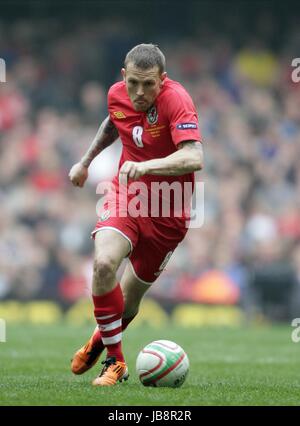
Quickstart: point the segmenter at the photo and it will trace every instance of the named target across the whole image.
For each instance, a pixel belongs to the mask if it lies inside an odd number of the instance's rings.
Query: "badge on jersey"
[[[113,112],[114,116],[118,119],[122,119],[126,118],[126,115],[121,111],[117,111]]]
[[[156,124],[158,120],[158,113],[155,105],[154,104],[147,112],[147,120],[150,125]]]
[[[159,268],[159,271],[154,273],[154,275],[158,277],[164,270],[172,255],[173,251],[169,251],[165,257],[162,263]]]
[[[176,125],[177,129],[182,130],[195,129],[199,128],[198,127],[196,123],[181,123]]]

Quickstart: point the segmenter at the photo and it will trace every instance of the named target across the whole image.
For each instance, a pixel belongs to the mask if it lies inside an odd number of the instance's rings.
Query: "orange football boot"
[[[104,346],[99,348],[99,345],[96,345],[93,340],[94,335],[100,331],[97,326],[93,334],[86,344],[82,347],[75,353],[73,358],[71,361],[71,370],[74,374],[79,375],[84,373],[94,366],[98,360],[102,352],[103,352]]]
[[[92,383],[95,386],[109,386],[116,385],[117,381],[122,382],[123,380],[127,381],[129,376],[127,367],[124,362],[116,361],[116,357],[110,357],[101,363],[105,365],[104,366],[100,374]]]

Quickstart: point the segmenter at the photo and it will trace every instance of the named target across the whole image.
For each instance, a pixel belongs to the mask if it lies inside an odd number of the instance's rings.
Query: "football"
[[[174,388],[179,387],[183,384],[187,376],[189,369],[189,360],[187,355],[183,349],[177,343],[167,340],[157,340],[152,342],[143,348],[138,355],[136,362],[136,371],[142,384],[145,386],[164,387],[170,387]]]

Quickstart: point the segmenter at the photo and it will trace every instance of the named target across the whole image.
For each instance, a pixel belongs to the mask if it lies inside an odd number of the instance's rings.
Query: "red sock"
[[[95,317],[99,327],[103,344],[107,349],[107,357],[115,356],[117,361],[124,362],[121,343],[122,339],[122,316],[124,309],[124,301],[122,291],[119,284],[111,291],[101,296],[93,296],[94,306],[95,307],[94,311]]]
[[[97,347],[97,348],[99,351],[103,351],[105,347],[102,341],[101,333],[99,327],[97,327],[92,337],[93,341],[93,346]],[[128,318],[122,318],[122,331],[124,331],[132,320],[134,319],[136,315],[133,316]]]

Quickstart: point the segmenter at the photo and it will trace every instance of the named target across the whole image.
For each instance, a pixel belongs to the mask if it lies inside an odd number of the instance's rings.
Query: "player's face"
[[[125,81],[128,94],[133,106],[136,111],[147,111],[153,104],[161,89],[163,85],[164,80],[166,77],[166,72],[160,74],[158,66],[145,70],[135,67],[132,63],[128,63],[126,69],[122,68],[122,74]]]

